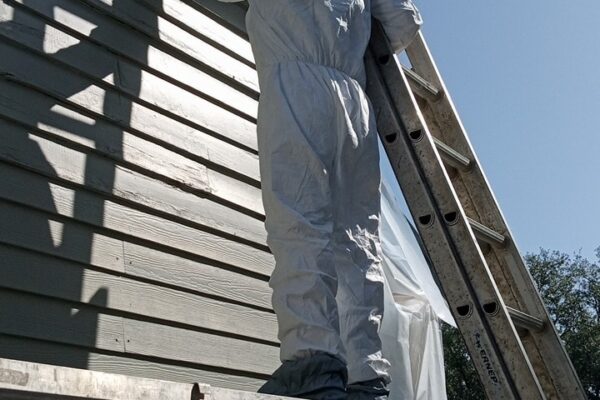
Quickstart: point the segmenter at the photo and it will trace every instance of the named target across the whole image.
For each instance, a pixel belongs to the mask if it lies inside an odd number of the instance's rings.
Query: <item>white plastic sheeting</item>
[[[381,236],[383,267],[386,278],[384,309],[384,316],[380,334],[383,346],[383,355],[392,364],[391,373],[390,400],[410,399],[421,400],[445,400],[446,395],[441,328],[441,320],[455,326],[454,321],[449,309],[434,280],[413,229],[400,208],[402,196],[393,172],[383,149],[381,149],[382,184],[380,238]]]

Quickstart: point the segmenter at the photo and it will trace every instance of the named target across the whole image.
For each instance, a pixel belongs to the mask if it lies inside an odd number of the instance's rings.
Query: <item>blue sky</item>
[[[580,249],[584,256],[592,257],[600,242],[600,0],[580,0],[573,2],[550,0],[502,1],[432,0],[417,0],[425,21],[423,31],[488,178],[522,252],[533,252],[542,247],[571,253]]]

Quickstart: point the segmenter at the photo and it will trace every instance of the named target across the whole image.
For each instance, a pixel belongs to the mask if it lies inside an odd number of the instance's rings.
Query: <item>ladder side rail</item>
[[[468,171],[459,173],[480,222],[506,237],[504,246],[492,247],[488,258],[503,275],[511,289],[503,291],[502,295],[509,304],[544,322],[544,329],[536,332],[531,332],[522,339],[531,361],[544,388],[547,393],[555,393],[560,399],[586,399],[585,393],[574,368],[522,257],[495,196],[487,179],[450,96],[421,33],[417,37],[407,49],[407,54],[415,73],[424,79],[442,94],[434,101],[429,101],[428,104],[444,135],[448,145],[470,160],[472,164]]]
[[[479,222],[506,237],[506,247],[504,253],[517,253],[517,258],[524,264],[495,196],[487,179],[454,105],[430,54],[422,34],[419,34],[407,49],[407,53],[415,72],[437,87],[443,94],[438,102],[428,103],[449,146],[470,160],[472,165],[469,171],[461,176],[475,208]],[[532,298],[539,299],[539,294],[527,269],[510,263],[515,277],[525,279],[514,279],[519,288],[518,293],[534,293],[533,297],[529,296],[525,299],[516,299],[517,305],[522,307],[523,311],[533,315],[548,316],[544,305],[539,301],[531,301]],[[482,204],[484,207],[475,207]]]
[[[418,227],[452,308],[487,392],[490,398],[516,398],[539,399],[545,398],[491,275],[444,168],[432,138],[420,113],[407,81],[391,51],[380,26],[375,22],[370,49],[371,54],[367,56],[368,92],[378,118],[378,127],[396,174],[400,182],[415,220],[421,222]],[[483,305],[494,305],[485,312]],[[462,316],[457,310],[468,310]],[[425,215],[431,218],[424,222]],[[499,347],[496,340],[503,344]]]
[[[488,332],[482,333],[480,327],[485,325],[484,319],[481,307],[472,308],[478,303],[473,288],[467,285],[468,279],[464,277],[464,273],[451,258],[452,251],[443,234],[437,226],[434,232],[429,232],[429,240],[425,239],[421,228],[417,227],[421,235],[423,243],[434,268],[434,274],[437,276],[454,317],[462,332],[470,332],[465,337],[466,344],[489,399],[518,399],[514,387],[507,376],[506,365],[498,354],[497,345],[490,340]],[[404,193],[410,211],[416,221],[419,216],[426,216],[434,208],[422,185],[419,175],[414,172],[415,165],[406,165],[413,160],[397,159],[392,154],[405,154],[408,150],[405,144],[399,143],[392,143],[385,146],[397,178],[402,187],[413,187],[421,190],[413,190]],[[398,126],[393,123],[390,116],[391,112],[377,105],[378,99],[374,93],[381,91],[380,87],[375,90],[372,73],[368,73],[368,93],[378,116],[377,121],[378,129],[383,141],[398,133]],[[368,54],[367,59],[367,69],[373,68],[374,59]],[[464,316],[459,316],[456,311],[458,307],[466,307]],[[429,243],[430,239],[437,241],[436,247],[432,249]],[[437,221],[442,220],[442,216],[438,212]],[[476,343],[473,339],[484,337]]]

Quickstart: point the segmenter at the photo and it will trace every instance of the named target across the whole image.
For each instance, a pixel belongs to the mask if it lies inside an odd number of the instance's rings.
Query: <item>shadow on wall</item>
[[[3,273],[12,274],[10,282],[27,282],[25,290],[51,290],[51,297],[78,300],[93,307],[29,295],[14,289],[22,289],[14,286],[1,290],[0,356],[87,369],[90,349],[95,348],[99,335],[99,314],[106,305],[110,293],[104,287],[91,294],[83,292],[85,266],[91,263],[94,240],[93,229],[83,229],[69,218],[52,217],[12,204],[14,211],[2,216],[0,242],[17,244],[46,253],[64,255],[79,262],[76,266],[52,268],[61,263],[9,245],[0,245],[0,263]],[[12,12],[12,19],[3,18],[0,24],[0,102],[28,111],[29,101],[22,93],[33,93],[22,77],[36,77],[35,85],[46,85],[52,95],[32,105],[26,123],[31,126],[48,125],[92,142],[102,138],[103,147],[109,147],[115,156],[123,153],[123,130],[116,125],[103,123],[101,131],[94,122],[84,123],[56,110],[66,106],[60,101],[85,91],[91,84],[75,73],[56,75],[43,54],[52,44],[45,43],[48,27],[40,15],[55,16],[58,11],[73,23],[94,25],[88,37],[109,41],[122,41],[104,22],[108,18],[88,6],[96,0],[3,0],[1,7]],[[65,209],[65,197],[59,198],[51,180],[59,176],[53,162],[61,155],[55,152],[63,144],[50,134],[35,131],[13,121],[0,110],[0,180],[23,170],[18,166],[43,174],[43,178],[20,183],[36,207],[54,214]],[[87,58],[93,75],[113,78],[116,83],[124,83],[133,94],[139,94],[141,83],[141,69],[121,69],[118,61],[106,62],[96,61],[89,47],[77,42],[53,53],[53,58],[65,61]],[[74,186],[69,212],[74,220],[82,219],[95,226],[104,226],[104,200]],[[84,185],[97,181],[110,191],[114,187],[115,165],[106,158],[88,156],[78,164]],[[115,91],[107,91],[101,105],[103,113],[118,116],[120,123],[129,124],[133,103]],[[62,342],[77,345],[60,351],[44,352],[32,350],[23,336],[48,342]],[[148,42],[131,43],[132,59],[147,60]],[[27,49],[13,41],[11,34],[18,31],[27,37]],[[131,0],[112,0],[113,9],[126,9]],[[158,32],[157,19],[142,22]],[[76,160],[66,159],[71,166],[77,165]],[[81,16],[82,7],[91,12]],[[23,61],[23,54],[29,54],[27,62]],[[23,98],[10,97],[19,92]],[[30,323],[21,322],[23,314]],[[0,282],[1,287],[11,286]]]

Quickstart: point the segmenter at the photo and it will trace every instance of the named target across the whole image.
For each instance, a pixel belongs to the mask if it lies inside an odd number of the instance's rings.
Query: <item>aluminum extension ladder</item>
[[[519,252],[478,161],[457,113],[423,38],[420,33],[406,51],[413,69],[404,68],[395,57],[379,23],[374,21],[373,32],[366,60],[368,82],[367,91],[376,113],[379,133],[440,284],[453,313],[489,399],[565,399],[586,399],[582,386]]]

